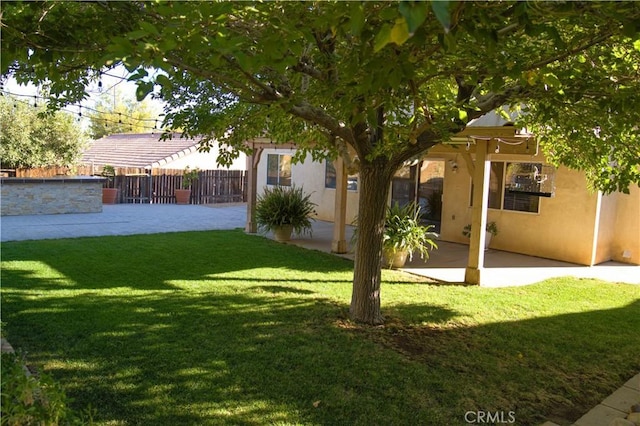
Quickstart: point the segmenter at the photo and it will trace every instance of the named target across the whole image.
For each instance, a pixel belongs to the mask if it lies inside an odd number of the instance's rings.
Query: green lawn
[[[26,352],[28,361],[60,382],[78,409],[93,406],[98,424],[120,425],[281,424],[365,425],[378,424],[463,425],[466,411],[514,411],[517,425],[537,425],[548,419],[568,425],[640,370],[640,287],[576,279],[557,279],[526,287],[497,289],[436,285],[399,272],[385,271],[381,297],[388,324],[375,328],[359,326],[348,321],[352,263],[342,258],[277,243],[239,230],[4,243],[2,247],[2,312],[8,338],[15,347]]]

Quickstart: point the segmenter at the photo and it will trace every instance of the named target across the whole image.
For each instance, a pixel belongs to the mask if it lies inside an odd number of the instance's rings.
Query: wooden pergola
[[[450,141],[436,146],[429,150],[429,154],[459,154],[464,160],[471,175],[473,186],[472,200],[473,199],[469,256],[464,279],[466,283],[478,285],[482,285],[482,271],[484,267],[484,253],[487,219],[490,172],[491,158],[501,154],[515,154],[530,155],[538,153],[538,143],[532,135],[521,135],[516,133],[517,129],[512,126],[501,126],[499,127],[468,127],[454,137]]]
[[[429,155],[448,154],[459,154],[465,161],[473,182],[473,200],[469,257],[465,273],[465,282],[477,285],[482,285],[482,272],[484,265],[485,228],[487,223],[488,193],[491,158],[501,154],[517,154],[532,155],[538,152],[538,142],[530,135],[521,135],[516,133],[516,128],[512,126],[502,126],[498,127],[468,127],[449,141],[435,146],[428,151]],[[255,211],[257,196],[257,170],[263,150],[268,148],[295,149],[295,143],[275,144],[265,137],[247,141],[252,153],[247,156],[248,186],[247,193],[247,219],[245,231],[249,233],[256,233]],[[334,224],[331,251],[335,253],[346,253],[348,249],[346,238],[347,171],[343,159],[339,158],[334,161],[336,173],[336,186],[334,206]]]

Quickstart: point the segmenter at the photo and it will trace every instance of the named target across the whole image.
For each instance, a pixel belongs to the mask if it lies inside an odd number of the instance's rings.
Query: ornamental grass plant
[[[411,261],[414,252],[417,252],[423,260],[428,259],[430,250],[437,249],[437,245],[434,240],[438,238],[438,234],[431,231],[434,225],[423,225],[420,223],[421,207],[414,202],[401,206],[397,202],[387,208],[383,238],[383,249],[389,253],[395,253],[399,251],[406,251]]]
[[[265,187],[263,193],[257,197],[256,214],[256,221],[259,227],[265,231],[273,231],[278,227],[288,225],[292,226],[293,230],[296,234],[311,233],[312,229],[312,217],[315,213],[316,204],[310,200],[311,194],[305,194],[302,187],[298,187],[294,185],[290,187],[281,186]]]

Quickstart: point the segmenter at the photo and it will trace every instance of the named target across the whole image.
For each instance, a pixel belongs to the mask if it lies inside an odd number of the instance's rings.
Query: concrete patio
[[[490,249],[485,252],[485,268],[483,272],[483,286],[492,287],[517,286],[531,284],[555,277],[570,276],[581,278],[595,278],[613,282],[620,282],[632,284],[640,284],[640,266],[626,264],[615,262],[607,262],[591,267]],[[438,249],[431,252],[430,258],[424,262],[417,256],[403,268],[404,271],[423,276],[445,283],[463,283],[468,257],[468,245],[438,241]],[[330,252],[334,223],[319,221],[313,223],[313,235],[294,236],[290,244],[326,252]],[[348,242],[352,239],[353,227],[348,226],[346,236]],[[351,252],[341,256],[353,259],[354,254]]]

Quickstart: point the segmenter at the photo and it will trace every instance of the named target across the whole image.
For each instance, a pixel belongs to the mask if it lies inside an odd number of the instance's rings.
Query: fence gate
[[[152,176],[148,174],[127,174],[123,176],[116,176],[116,187],[120,189],[120,202],[125,203],[151,203],[152,197]]]

